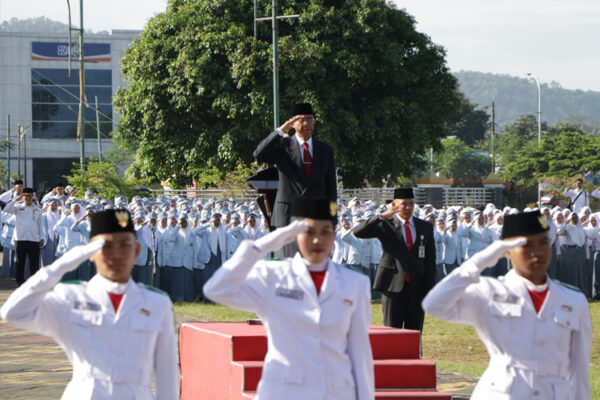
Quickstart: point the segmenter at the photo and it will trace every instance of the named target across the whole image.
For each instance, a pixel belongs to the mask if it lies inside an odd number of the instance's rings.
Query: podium
[[[246,323],[204,322],[202,323],[183,323],[180,329],[180,359],[182,379],[181,386],[181,400],[246,400],[254,398],[261,376],[263,361],[267,351],[267,336],[263,325],[253,325]],[[418,331],[397,329],[379,326],[370,326],[369,335],[374,358],[375,386],[375,399],[380,400],[409,400],[428,399],[451,400],[451,395],[436,391],[436,367],[434,362],[420,358],[420,335]]]

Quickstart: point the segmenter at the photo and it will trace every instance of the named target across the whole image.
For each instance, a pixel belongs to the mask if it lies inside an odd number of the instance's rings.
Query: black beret
[[[526,236],[533,235],[548,231],[549,227],[547,219],[545,216],[541,215],[539,211],[533,211],[531,212],[527,212],[505,216],[503,225],[501,238],[504,239],[519,236]]]
[[[293,199],[292,203],[291,212],[292,217],[309,218],[319,220],[337,220],[337,203],[327,198],[312,198],[301,197]]]
[[[395,189],[394,190],[394,199],[413,199],[414,197],[413,189],[411,188],[397,188]]]
[[[312,107],[310,103],[298,103],[293,106],[292,110],[292,114],[293,116],[300,115],[314,115],[314,113]]]
[[[24,188],[22,192],[25,193],[34,193],[34,190],[32,188],[26,187],[28,188]]]
[[[104,211],[98,212],[91,215],[91,221],[90,238],[96,236],[94,235],[109,233],[128,232],[135,233],[133,223],[129,212],[125,210],[106,210]]]

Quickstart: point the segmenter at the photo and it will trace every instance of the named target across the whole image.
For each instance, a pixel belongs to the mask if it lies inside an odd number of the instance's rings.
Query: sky
[[[431,40],[446,49],[446,60],[451,71],[469,70],[523,77],[530,73],[538,77],[541,83],[558,82],[563,88],[600,91],[600,0],[393,0],[397,7],[404,9],[417,20],[417,30],[430,36]],[[84,0],[84,26],[94,31],[118,29],[142,29],[147,20],[166,8],[167,0]],[[42,16],[67,23],[67,8],[65,0],[0,0],[0,22],[15,17],[22,19]],[[73,19],[78,21],[79,0],[71,0]],[[285,5],[285,0],[280,0],[280,4]]]

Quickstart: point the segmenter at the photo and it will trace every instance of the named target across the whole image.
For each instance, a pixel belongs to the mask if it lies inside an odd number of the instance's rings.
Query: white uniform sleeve
[[[174,328],[174,320],[172,308],[169,308],[168,312],[164,314],[161,323],[162,329],[157,339],[154,358],[154,367],[156,379],[156,394],[158,400],[170,400],[179,398],[179,373],[177,343]]]
[[[61,322],[63,314],[68,310],[66,301],[53,290],[65,273],[76,269],[78,265],[90,256],[102,248],[105,240],[98,240],[87,245],[81,246],[76,246],[52,264],[39,270],[11,294],[0,310],[0,317],[5,320],[19,327],[50,336],[58,331],[62,326]]]
[[[371,322],[370,289],[370,284],[368,280],[364,278],[363,292],[359,298],[360,303],[356,305],[356,309],[352,316],[348,338],[348,352],[352,365],[352,369],[356,384],[357,398],[359,400],[373,399],[375,390],[374,383],[374,377],[373,356],[370,344],[368,331]]]
[[[13,193],[12,189],[0,194],[0,201],[2,201],[6,203],[11,201],[12,197],[13,197]]]
[[[574,330],[571,339],[570,361],[572,374],[568,379],[573,382],[572,386],[576,390],[574,398],[577,399],[587,400],[591,398],[589,370],[590,360],[592,348],[592,327],[589,307],[586,300],[582,300],[582,313],[579,317],[580,323],[580,330]]]
[[[441,320],[471,325],[475,325],[479,317],[482,301],[486,297],[481,294],[479,289],[480,273],[479,269],[471,261],[467,261],[453,271],[441,281],[427,294],[422,303],[423,309],[432,316]]]
[[[48,267],[39,270],[12,293],[0,310],[0,317],[10,323],[20,328],[36,332],[37,333],[49,336],[56,332],[60,321],[59,315],[62,308],[66,307],[66,303],[55,294],[52,291],[63,275],[61,271],[54,270]]]
[[[253,266],[265,255],[255,246],[253,241],[245,240],[240,245],[231,258],[224,263],[213,275],[206,283],[203,288],[205,296],[218,303],[239,309],[258,313],[262,308],[266,285],[265,277]]]
[[[14,200],[10,200],[12,201],[8,202],[3,210],[3,212],[7,213],[16,214],[17,212],[17,210],[15,206],[15,202]]]
[[[600,199],[600,189],[598,188],[596,188],[591,194],[592,197],[596,197],[596,198]]]

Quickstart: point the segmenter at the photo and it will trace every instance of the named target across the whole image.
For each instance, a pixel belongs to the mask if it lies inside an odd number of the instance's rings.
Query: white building
[[[74,162],[80,162],[80,143],[77,139],[77,121],[79,102],[79,90],[78,35],[73,33],[71,50],[72,58],[70,78],[68,72],[68,34],[55,34],[0,32],[0,140],[7,139],[8,115],[10,115],[10,138],[14,147],[10,152],[10,173],[20,171],[26,186],[31,186],[39,192],[52,187],[59,182],[65,182],[63,175],[69,174]],[[100,113],[101,151],[105,151],[112,145],[108,134],[115,129],[118,116],[113,112],[112,99],[118,88],[125,85],[120,70],[120,60],[132,41],[141,31],[113,30],[110,35],[85,34],[84,38],[85,74],[85,99],[90,107],[84,109],[85,157],[98,154],[98,146],[94,103],[97,96]],[[18,125],[28,128],[20,145],[20,166],[18,150]],[[0,155],[3,163],[7,165],[7,152]],[[7,182],[0,182],[0,187],[6,187]]]

